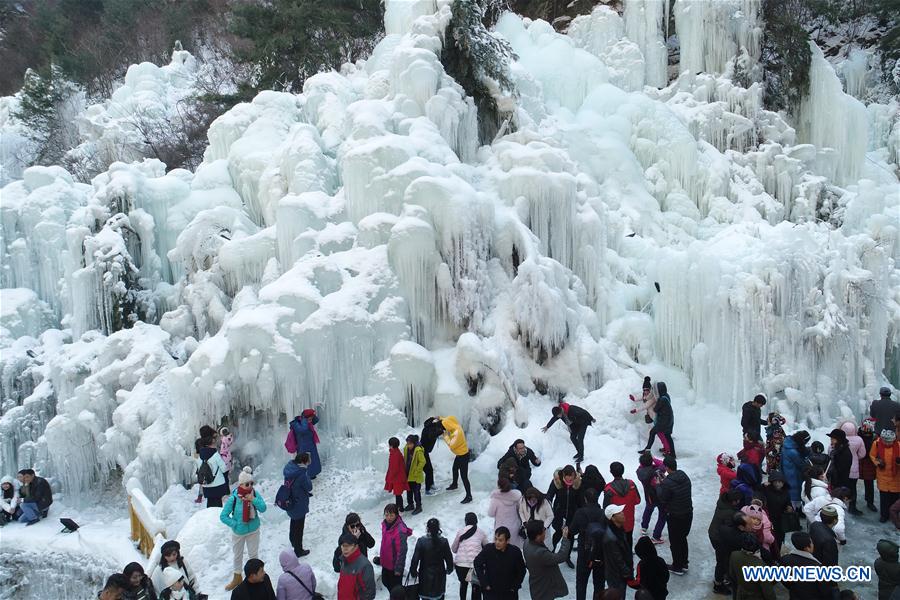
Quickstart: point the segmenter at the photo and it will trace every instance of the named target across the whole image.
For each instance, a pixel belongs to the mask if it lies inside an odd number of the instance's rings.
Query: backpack
[[[275,497],[275,505],[283,510],[287,511],[291,509],[295,502],[292,491],[293,479],[286,479],[283,484],[279,487]]]
[[[296,437],[293,430],[293,425],[296,419],[289,423],[289,430],[286,437],[284,444],[286,451],[291,454],[295,454],[297,452],[298,448]]]
[[[214,480],[218,472],[214,473],[207,460],[202,460],[201,464],[198,469],[196,474],[197,474],[198,483],[202,486],[211,484]]]

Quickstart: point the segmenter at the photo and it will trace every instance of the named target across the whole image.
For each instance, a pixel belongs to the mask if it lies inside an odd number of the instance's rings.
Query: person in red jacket
[[[760,434],[755,431],[744,431],[743,449],[736,455],[741,462],[753,465],[760,480],[762,473],[761,464],[766,455],[766,450],[765,446],[762,442]]]
[[[405,461],[403,454],[399,449],[400,443],[399,439],[392,436],[389,440],[389,460],[388,469],[385,478],[385,483],[384,490],[394,494],[398,511],[403,512],[403,494],[409,490],[408,478]]]
[[[610,464],[610,471],[614,479],[604,488],[604,498],[603,507],[605,508],[611,504],[624,506],[624,520],[623,528],[629,548],[633,548],[633,536],[635,507],[641,502],[641,496],[633,480],[623,478],[624,472],[624,465],[618,461]]]
[[[736,477],[736,460],[734,456],[726,452],[718,454],[717,461],[717,471],[720,481],[720,489],[719,496],[731,489],[731,483]]]

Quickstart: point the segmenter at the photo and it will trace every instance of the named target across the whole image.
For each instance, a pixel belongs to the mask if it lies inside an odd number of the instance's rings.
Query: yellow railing
[[[157,535],[165,536],[165,531],[161,529],[161,523],[153,518],[152,514],[146,514],[152,511],[152,505],[143,493],[138,489],[129,489],[128,500],[131,534],[131,540],[136,542],[137,548],[143,555],[149,557],[155,547],[155,539]],[[143,510],[135,510],[135,499],[143,506]],[[149,522],[143,520],[148,518]]]

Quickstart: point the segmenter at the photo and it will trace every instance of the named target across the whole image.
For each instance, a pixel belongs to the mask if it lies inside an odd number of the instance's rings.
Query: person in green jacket
[[[776,595],[774,589],[774,581],[749,581],[744,578],[743,567],[748,566],[766,566],[760,555],[760,543],[754,534],[744,533],[742,537],[741,549],[733,551],[730,558],[730,578],[735,587],[734,600],[776,600]]]
[[[874,561],[874,569],[878,577],[878,600],[889,600],[896,595],[900,589],[900,550],[897,543],[886,539],[880,539],[877,544],[876,548],[879,554],[879,558]]]
[[[254,486],[254,480],[251,468],[247,465],[240,473],[238,479],[239,485],[230,495],[224,505],[220,514],[220,520],[232,530],[233,566],[233,578],[225,589],[230,592],[242,582],[243,558],[243,552],[246,545],[249,560],[257,558],[260,539],[259,529],[260,523],[259,514],[266,511],[266,503],[260,494],[256,493]]]
[[[404,449],[404,455],[408,477],[409,490],[407,492],[407,505],[404,511],[412,511],[413,515],[420,514],[422,510],[421,487],[425,480],[425,473],[426,459],[424,450],[419,441],[419,435],[411,434],[406,437],[406,446]]]

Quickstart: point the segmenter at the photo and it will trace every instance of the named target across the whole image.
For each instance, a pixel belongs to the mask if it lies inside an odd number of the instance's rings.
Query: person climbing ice
[[[666,383],[659,380],[656,384],[656,393],[657,399],[654,406],[655,414],[653,425],[649,433],[646,446],[637,452],[641,453],[652,450],[654,437],[658,437],[663,447],[663,454],[669,455],[675,457],[675,452],[674,441],[672,437],[674,426],[674,413],[672,408],[671,399],[668,393]]]
[[[596,421],[589,412],[583,408],[563,402],[559,405],[552,408],[552,416],[548,423],[540,430],[545,433],[556,421],[561,420],[569,427],[570,438],[576,450],[576,454],[572,458],[577,462],[582,462],[584,459],[584,440],[587,428]]]
[[[310,479],[314,479],[321,471],[321,464],[317,448],[320,441],[315,426],[319,421],[316,410],[312,408],[306,408],[288,424],[290,428],[284,446],[289,453],[294,454],[301,452],[309,453],[310,461],[308,472]]]

